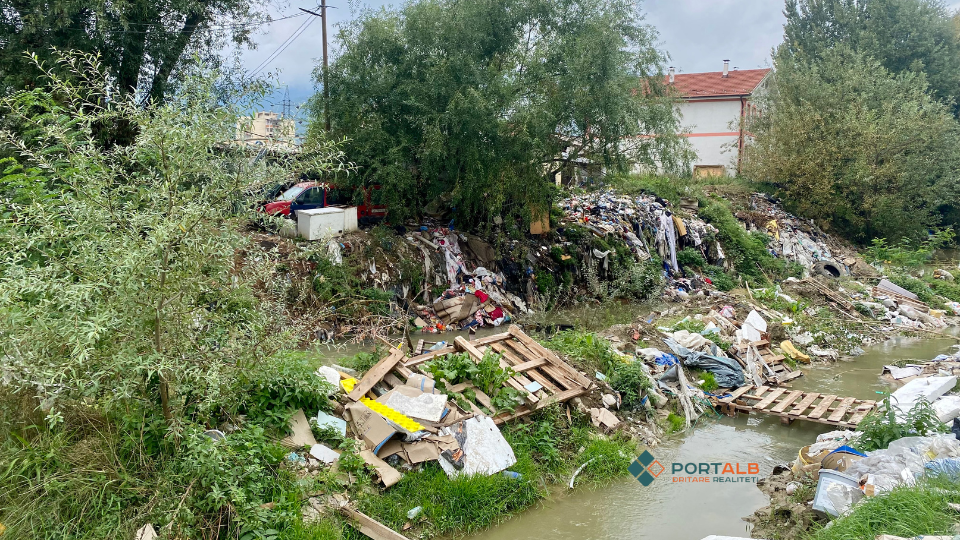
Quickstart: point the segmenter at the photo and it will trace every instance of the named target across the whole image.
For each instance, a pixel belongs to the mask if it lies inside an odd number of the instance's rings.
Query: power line
[[[307,14],[301,13],[295,13],[278,18],[265,21],[232,24],[216,26],[208,26],[207,29],[212,30],[222,30],[235,29],[268,25],[277,22],[299,17],[303,17]],[[106,21],[102,19],[98,19],[94,24],[80,27],[76,26],[62,26],[57,28],[62,29],[66,29],[88,31],[96,31],[97,27],[107,26],[113,24],[121,24],[117,21]],[[122,30],[112,31],[108,29],[104,31],[114,34],[141,35],[152,33],[152,30]],[[169,28],[169,23],[158,22],[156,23],[127,23],[128,26],[140,26],[149,28],[158,27]],[[205,23],[198,24],[189,26],[196,28],[203,27]],[[177,32],[182,31],[178,27]]]
[[[269,56],[249,74],[250,77],[254,77],[274,60],[306,30],[316,19],[312,17],[304,21],[298,29],[279,46],[277,50]]]

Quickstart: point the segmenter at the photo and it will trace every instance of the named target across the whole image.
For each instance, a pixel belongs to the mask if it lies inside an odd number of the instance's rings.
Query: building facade
[[[694,175],[734,175],[738,173],[749,134],[744,129],[744,120],[759,112],[753,100],[766,90],[771,69],[739,70],[729,70],[729,61],[725,60],[722,71],[701,73],[675,74],[671,67],[667,82],[674,88],[681,99],[679,106],[684,128],[689,132],[687,136],[697,155],[693,169]]]
[[[285,118],[275,112],[261,111],[250,117],[242,117],[238,126],[238,139],[247,145],[275,149],[293,149],[296,145],[296,130],[295,121],[291,118]]]

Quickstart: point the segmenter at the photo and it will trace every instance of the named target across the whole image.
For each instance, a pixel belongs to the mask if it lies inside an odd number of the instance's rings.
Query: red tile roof
[[[673,85],[683,98],[688,98],[722,96],[737,96],[751,94],[771,69],[755,69],[753,70],[729,70],[727,79],[723,77],[721,71],[715,72],[680,74],[676,74]]]

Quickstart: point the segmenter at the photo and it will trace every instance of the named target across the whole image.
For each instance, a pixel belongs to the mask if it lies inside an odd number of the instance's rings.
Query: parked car
[[[340,188],[328,184],[316,182],[302,182],[291,187],[284,192],[274,201],[265,205],[264,212],[270,215],[281,215],[295,218],[297,210],[323,208],[331,206],[357,206],[358,212],[358,220],[362,223],[368,223],[381,220],[386,216],[387,210],[386,206],[373,204],[373,199],[378,199],[380,186],[374,186],[370,188],[363,188],[359,205],[355,196],[357,188]]]

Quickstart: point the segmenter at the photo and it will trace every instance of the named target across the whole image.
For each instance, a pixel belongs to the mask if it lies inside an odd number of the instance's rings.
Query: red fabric
[[[489,296],[481,290],[477,290],[474,294],[479,299],[481,303],[485,302],[488,300]]]
[[[504,316],[503,310],[499,307],[497,307],[492,311],[487,315],[489,315],[491,319],[496,320]]]

